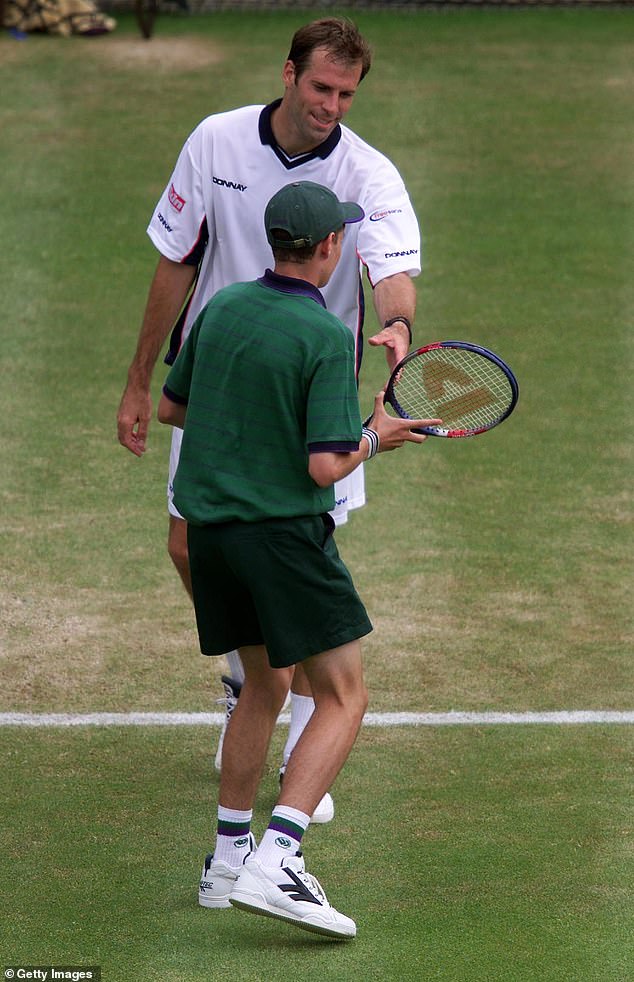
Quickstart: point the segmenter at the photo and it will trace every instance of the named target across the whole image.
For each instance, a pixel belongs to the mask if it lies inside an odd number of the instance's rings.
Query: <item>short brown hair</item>
[[[304,264],[312,259],[316,251],[318,243],[313,244],[315,245],[304,246],[297,248],[290,247],[287,249],[278,245],[271,246],[274,258],[278,262],[295,262],[300,264]],[[285,230],[279,229],[273,230],[276,239],[282,241],[286,239],[290,242],[292,241],[291,235]]]
[[[310,23],[298,29],[292,39],[288,60],[294,63],[296,77],[299,77],[306,68],[313,51],[317,48],[326,48],[333,60],[348,65],[360,62],[362,67],[360,81],[370,71],[372,55],[370,47],[353,22],[346,18],[324,18]]]
[[[315,243],[314,245],[304,246],[296,248],[287,248],[277,245],[271,246],[274,258],[276,262],[283,262],[287,263],[292,262],[299,264],[304,264],[310,261],[314,256],[317,250],[319,243]],[[285,240],[292,241],[290,234],[286,230],[278,229],[273,230],[276,240]],[[337,238],[343,233],[343,225],[340,229],[336,230],[335,234]]]

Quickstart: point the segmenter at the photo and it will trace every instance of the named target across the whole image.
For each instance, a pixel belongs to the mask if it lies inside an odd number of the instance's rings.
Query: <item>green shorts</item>
[[[347,569],[340,557],[332,533],[334,525],[329,515],[283,519],[273,519],[256,523],[234,522],[203,526],[188,525],[188,544],[195,610],[201,651],[206,655],[220,655],[242,646],[266,644],[270,665],[275,668],[290,666],[311,656],[340,646],[370,633],[372,626]]]

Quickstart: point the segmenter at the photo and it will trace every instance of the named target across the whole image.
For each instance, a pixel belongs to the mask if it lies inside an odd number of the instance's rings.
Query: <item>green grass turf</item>
[[[197,907],[197,880],[210,836],[216,779],[210,772],[209,729],[105,729],[2,732],[1,744],[7,766],[0,812],[3,829],[2,871],[5,914],[1,927],[3,964],[101,964],[104,979],[133,982],[140,980],[272,982],[289,978],[312,979],[441,980],[445,982],[626,982],[634,968],[630,926],[632,910],[630,817],[627,801],[632,779],[632,744],[621,727],[501,728],[365,730],[335,790],[338,810],[335,825],[310,829],[305,839],[306,854],[334,904],[357,919],[359,933],[354,943],[334,943],[240,911],[214,912]],[[265,778],[254,825],[259,834],[275,797],[276,771],[272,766]]]
[[[371,710],[631,709],[631,468],[633,257],[632,10],[532,10],[411,16],[362,13],[356,18],[376,48],[376,60],[348,118],[355,130],[390,154],[405,176],[423,227],[425,272],[418,282],[417,341],[457,335],[490,346],[510,362],[520,379],[521,405],[503,428],[469,442],[435,441],[372,461],[367,469],[368,503],[337,536],[376,627],[365,646]],[[624,982],[632,977],[629,808],[632,731],[616,728],[366,731],[336,788],[337,825],[309,833],[308,854],[335,902],[359,918],[360,936],[353,946],[334,946],[260,919],[198,911],[194,892],[216,794],[209,749],[216,734],[207,730],[2,731],[5,915],[1,924],[4,960],[101,962],[109,980],[272,979],[435,979],[450,982]],[[153,41],[141,42],[131,16],[105,39],[0,38],[0,124],[3,173],[0,357],[0,451],[3,460],[0,595],[0,708],[22,711],[213,710],[222,665],[198,657],[192,612],[166,557],[164,488],[168,434],[155,424],[146,458],[137,462],[116,444],[115,416],[156,257],[144,229],[186,133],[208,112],[276,97],[288,39],[306,14],[160,17]],[[367,350],[360,387],[364,408],[386,377],[382,354]],[[257,814],[261,829],[275,792],[274,755]]]
[[[376,48],[376,61],[348,117],[360,134],[389,152],[405,175],[423,227],[425,273],[419,280],[418,341],[455,335],[493,347],[512,364],[521,382],[520,406],[503,428],[469,442],[437,441],[378,459],[367,468],[368,504],[337,536],[378,629],[365,646],[373,708],[390,709],[398,692],[407,709],[622,707],[631,686],[631,576],[632,254],[632,11],[531,11],[408,16],[358,15],[361,26]],[[4,706],[25,709],[209,708],[209,681],[221,672],[198,657],[190,608],[165,555],[164,487],[168,432],[154,424],[149,451],[141,462],[117,447],[114,420],[156,255],[144,231],[185,135],[205,113],[276,96],[287,39],[304,15],[160,17],[153,41],[140,41],[132,17],[124,17],[116,34],[101,38],[0,40],[4,185],[3,236],[8,260],[0,268],[3,303],[0,447],[3,455],[2,608],[6,645],[0,668]],[[383,354],[367,349],[360,387],[365,408],[385,378]],[[158,365],[155,393],[165,374]]]

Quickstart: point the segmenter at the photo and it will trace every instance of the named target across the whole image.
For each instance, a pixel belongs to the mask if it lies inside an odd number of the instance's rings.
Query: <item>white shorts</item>
[[[362,463],[348,476],[335,484],[335,507],[331,512],[336,526],[342,525],[347,522],[348,512],[363,506],[366,500],[365,495],[364,472]],[[177,518],[182,518],[173,502],[173,481],[178,461],[183,431],[175,426],[172,433],[167,491],[169,514]]]

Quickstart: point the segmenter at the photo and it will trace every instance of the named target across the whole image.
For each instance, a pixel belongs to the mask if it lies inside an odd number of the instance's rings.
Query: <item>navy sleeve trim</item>
[[[164,395],[171,401],[179,405],[188,405],[188,400],[180,396],[175,393],[166,385],[164,385],[162,390]]]
[[[348,453],[357,451],[359,448],[359,443],[355,441],[325,442],[309,443],[308,448],[309,454],[330,452],[335,453]]]
[[[200,275],[202,256],[199,263],[186,300],[184,305],[172,329],[168,349],[164,359],[164,363],[170,366],[172,366],[179,352],[183,342],[183,333],[189,310],[191,303],[197,288]]]
[[[197,239],[188,254],[185,255],[181,261],[185,265],[199,266],[202,259],[209,240],[209,236],[207,218],[205,217],[202,222],[199,231]]]

